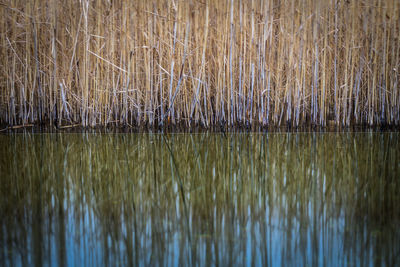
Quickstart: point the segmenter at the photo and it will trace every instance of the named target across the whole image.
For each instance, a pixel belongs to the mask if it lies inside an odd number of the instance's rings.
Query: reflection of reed
[[[396,227],[400,220],[400,210],[397,204],[400,200],[400,145],[398,133],[336,133],[314,134],[229,134],[225,137],[217,134],[171,135],[166,137],[156,134],[115,135],[65,134],[16,135],[0,136],[0,171],[1,175],[0,224],[0,265],[55,263],[62,265],[74,261],[89,265],[103,264],[122,265],[161,265],[172,264],[231,265],[256,263],[266,265],[277,262],[303,265],[312,264],[369,263],[392,265],[398,263],[400,233]]]

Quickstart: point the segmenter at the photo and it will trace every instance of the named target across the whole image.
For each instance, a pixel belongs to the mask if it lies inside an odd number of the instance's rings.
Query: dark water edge
[[[141,266],[282,266],[399,266],[400,259],[400,132],[374,132],[365,132],[251,133],[243,132],[180,134],[136,133],[129,134],[79,133],[42,133],[0,134],[0,266],[50,265],[71,266],[77,265]]]
[[[258,122],[237,122],[232,125],[230,125],[225,122],[214,123],[208,126],[198,123],[189,123],[185,121],[174,123],[167,123],[161,124],[159,123],[151,124],[144,122],[138,125],[132,125],[116,122],[110,122],[105,125],[88,126],[84,127],[81,123],[68,123],[60,125],[47,119],[45,121],[23,124],[11,125],[0,121],[0,133],[18,133],[22,132],[43,133],[78,133],[82,132],[103,133],[196,133],[212,132],[214,133],[225,132],[347,132],[351,131],[355,132],[376,131],[374,132],[396,131],[400,131],[400,124],[395,123],[391,124],[383,121],[379,124],[370,125],[365,123],[361,124],[351,123],[348,125],[336,124],[334,121],[330,120],[323,126],[309,122],[304,122],[297,126],[292,125],[292,123],[273,124],[271,123],[266,125]]]
[[[32,133],[208,133],[225,133],[229,132],[234,133],[249,132],[253,132],[257,133],[262,132],[280,133],[289,132],[293,133],[300,132],[400,132],[400,125],[391,125],[387,124],[377,125],[362,125],[340,126],[331,125],[327,126],[311,125],[304,125],[296,127],[288,125],[284,126],[254,124],[237,124],[232,126],[224,124],[215,125],[207,127],[200,125],[195,125],[189,126],[184,123],[159,126],[144,124],[140,126],[134,126],[120,125],[115,123],[111,123],[105,126],[84,127],[79,124],[75,124],[59,126],[47,123],[41,124],[14,125],[14,126],[4,124],[0,126],[0,134],[29,132]]]

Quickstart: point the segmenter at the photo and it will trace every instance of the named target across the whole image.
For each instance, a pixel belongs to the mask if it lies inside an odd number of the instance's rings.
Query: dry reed
[[[8,0],[0,3],[1,20],[0,25],[0,123],[10,125],[53,122],[58,125],[79,124],[83,126],[107,125],[111,122],[128,126],[177,124],[210,126],[222,123],[230,125],[325,125],[398,125],[400,118],[399,66],[400,62],[400,2],[396,0],[381,1],[289,0],[173,1],[69,1],[65,0],[35,1]]]

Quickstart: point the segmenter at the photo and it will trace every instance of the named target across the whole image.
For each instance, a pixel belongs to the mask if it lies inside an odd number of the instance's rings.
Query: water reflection
[[[400,206],[400,146],[399,133],[299,133],[295,134],[180,134],[164,136],[159,134],[17,134],[0,136],[0,215],[0,265],[61,265],[109,265],[113,266],[124,265],[181,265],[221,266],[244,265],[330,265],[334,266],[349,265],[400,265]]]

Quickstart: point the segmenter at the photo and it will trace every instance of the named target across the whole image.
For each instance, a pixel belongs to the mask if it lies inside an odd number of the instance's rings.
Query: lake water
[[[0,136],[0,266],[38,266],[49,265],[72,266],[139,266],[288,266],[370,266],[374,265],[395,266],[400,264],[400,134],[396,132],[366,133],[272,133],[130,134],[9,134]]]

